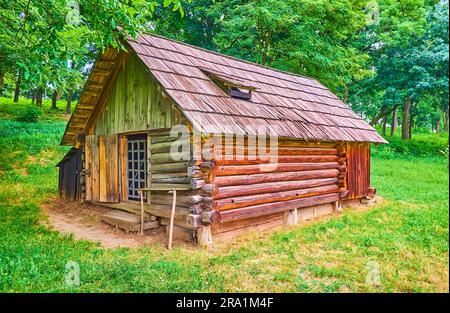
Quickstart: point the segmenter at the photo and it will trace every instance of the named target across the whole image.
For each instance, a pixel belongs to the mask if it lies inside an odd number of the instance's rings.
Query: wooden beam
[[[101,89],[105,86],[104,85],[95,83],[93,82],[89,82],[87,88],[100,89]]]
[[[117,60],[110,60],[100,59],[99,62],[101,62],[106,63],[110,65],[114,65],[116,61]]]
[[[95,91],[85,90],[83,94],[91,96],[97,97],[101,94],[97,91]]]
[[[92,71],[92,73],[96,74],[97,75],[107,76],[112,73],[111,72],[111,71],[106,69],[96,68],[94,67]]]
[[[76,112],[75,118],[81,119],[85,119],[89,117],[90,116],[90,112],[89,114],[85,114]]]

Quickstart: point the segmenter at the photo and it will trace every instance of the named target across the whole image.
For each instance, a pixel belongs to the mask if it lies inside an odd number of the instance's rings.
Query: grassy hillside
[[[343,215],[321,220],[259,236],[251,235],[231,243],[225,248],[212,252],[186,247],[176,247],[169,252],[161,244],[134,249],[126,248],[111,250],[99,248],[96,244],[61,235],[40,225],[39,221],[44,218],[39,206],[46,197],[57,194],[57,170],[54,166],[68,149],[58,145],[65,125],[61,111],[52,112],[46,107],[35,123],[17,122],[20,105],[14,107],[0,98],[0,292],[108,291],[142,292],[235,291],[321,292],[369,291],[374,292],[401,292],[448,291],[449,193],[448,160],[442,157],[414,157],[393,153],[375,153],[372,169],[372,184],[387,201],[381,206],[365,211],[346,210]],[[76,261],[80,263],[81,283],[79,287],[70,289],[65,285],[65,266],[68,261]],[[374,265],[379,268],[381,286],[367,284],[366,279]]]

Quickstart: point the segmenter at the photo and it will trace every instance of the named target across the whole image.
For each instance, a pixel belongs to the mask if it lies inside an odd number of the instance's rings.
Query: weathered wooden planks
[[[99,136],[91,135],[86,137],[86,143],[85,148],[87,152],[85,155],[86,161],[86,200],[90,201],[107,202],[115,202],[119,201],[119,167],[118,144],[117,135],[105,136]]]
[[[177,109],[171,104],[171,100],[168,98],[161,97],[161,92],[158,87],[158,83],[145,70],[145,68],[139,59],[134,55],[129,55],[123,65],[120,69],[114,82],[110,88],[111,90],[102,110],[93,126],[93,133],[98,135],[134,132],[150,129],[162,128],[166,129],[182,122],[182,115],[177,113]]]
[[[121,201],[128,200],[128,190],[127,167],[127,140],[126,136],[121,135],[119,139],[119,163],[120,171],[119,169],[120,179],[119,183],[120,185],[120,191],[119,200]]]
[[[109,224],[125,230],[127,232],[138,232],[140,227],[140,220],[137,215],[118,210],[112,210],[102,215],[102,221],[103,221]],[[144,230],[154,228],[160,227],[158,221],[153,221],[146,219],[143,224]]]
[[[370,186],[370,143],[346,143],[347,155],[347,188],[349,192],[347,199],[352,199],[361,198],[368,195],[368,193]]]

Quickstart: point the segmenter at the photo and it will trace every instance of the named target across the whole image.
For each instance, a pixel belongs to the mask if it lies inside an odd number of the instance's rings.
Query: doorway
[[[127,149],[128,153],[127,157],[127,166],[128,200],[140,200],[140,194],[138,189],[146,187],[147,181],[147,134],[140,134],[138,135],[131,135],[127,137]],[[146,200],[146,197],[143,198]]]

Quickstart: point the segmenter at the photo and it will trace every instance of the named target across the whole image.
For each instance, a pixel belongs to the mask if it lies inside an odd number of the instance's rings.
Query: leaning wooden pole
[[[143,197],[144,191],[142,190],[140,190],[140,200],[141,204],[140,221],[140,234],[143,235],[144,235],[144,195]]]
[[[168,249],[170,250],[172,246],[173,234],[174,220],[175,216],[176,200],[176,190],[172,190],[173,196],[172,206],[170,219],[169,230],[169,234]]]

